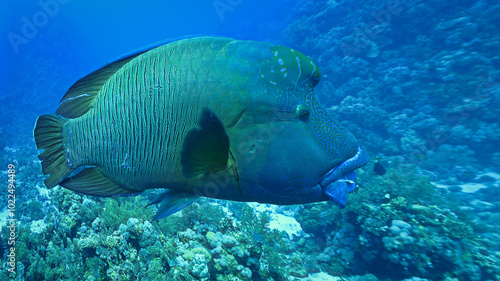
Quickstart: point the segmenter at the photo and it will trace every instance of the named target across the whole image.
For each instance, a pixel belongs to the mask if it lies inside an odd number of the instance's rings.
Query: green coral
[[[442,223],[442,230],[443,228],[445,234],[452,238],[457,239],[473,238],[474,236],[472,227],[468,223],[461,221],[457,219],[450,219],[446,218]]]
[[[82,249],[89,248],[97,248],[100,244],[99,238],[97,234],[93,233],[93,234],[86,238],[79,239],[77,243],[78,248]]]
[[[341,227],[342,224],[341,219],[341,213],[340,209],[336,206],[323,202],[319,203],[308,206],[300,210],[296,216],[297,221],[299,222],[302,228],[305,232],[310,233],[321,236],[326,233],[333,229]]]
[[[102,209],[102,213],[99,216],[105,225],[115,230],[122,224],[127,224],[128,218],[137,218],[140,220],[150,220],[153,216],[153,211],[149,208],[144,208],[145,204],[141,202],[141,196],[137,196],[133,198],[109,198],[104,200],[104,205]]]
[[[393,204],[397,204],[403,207],[407,204],[412,204],[415,202],[429,202],[442,203],[449,206],[449,203],[438,195],[440,191],[432,184],[428,178],[418,175],[415,170],[415,167],[410,165],[406,166],[402,165],[397,169],[388,168],[386,174],[382,177],[374,177],[368,173],[359,173],[359,177],[358,182],[363,183],[363,187],[360,187],[357,192],[352,193],[349,199],[348,210],[355,211],[362,208],[365,203],[377,204],[386,203],[388,197],[392,200],[399,197],[404,198],[404,202],[393,201]]]
[[[197,247],[195,248],[190,250],[186,250],[182,255],[182,257],[186,260],[193,260],[196,255],[198,254],[202,254],[205,256],[206,260],[211,260],[211,254],[203,247]]]
[[[32,221],[33,220],[38,220],[42,219],[46,216],[43,212],[43,209],[44,211],[43,205],[40,201],[36,200],[32,200],[27,203],[22,203],[19,209],[24,210],[26,210],[26,215],[30,217]]]
[[[109,248],[113,248],[117,246],[119,242],[120,238],[121,237],[113,236],[107,236],[101,244],[105,247]]]
[[[214,232],[210,231],[209,230],[206,234],[206,236],[205,236],[209,244],[213,243],[212,242],[212,240],[216,234]]]

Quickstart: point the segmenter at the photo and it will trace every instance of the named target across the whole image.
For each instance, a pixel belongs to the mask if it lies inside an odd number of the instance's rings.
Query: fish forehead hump
[[[236,83],[239,87],[238,92],[250,94],[249,100],[259,107],[266,104],[275,109],[282,109],[294,111],[298,104],[307,103],[313,99],[313,87],[319,82],[321,75],[319,68],[310,58],[298,51],[284,46],[263,42],[235,40],[224,46],[224,50],[217,55],[216,59],[218,64],[223,65],[224,79]]]
[[[321,76],[321,73],[318,66],[307,56],[293,49],[277,45],[273,45],[270,49],[271,53],[271,57],[261,61],[262,66],[260,75],[264,82],[274,86],[278,86],[278,84],[291,85],[298,89],[303,88],[313,88],[318,83]]]
[[[214,37],[202,37],[182,40],[165,45],[144,54],[141,59],[146,56],[151,57],[167,54],[183,69],[190,69],[190,72],[196,73],[190,83],[201,82],[203,86],[198,85],[193,87],[203,87],[208,91],[203,95],[217,103],[221,100],[225,100],[225,105],[219,105],[223,112],[213,109],[225,121],[227,112],[236,102],[245,103],[252,101],[257,105],[267,104],[275,108],[288,108],[292,109],[299,103],[305,102],[305,94],[310,94],[313,88],[319,81],[321,74],[318,66],[308,57],[296,50],[279,45],[263,42]],[[231,112],[227,117],[232,120],[235,113]]]
[[[310,81],[314,87],[319,81],[321,74],[319,68],[310,58],[298,51],[291,48],[264,42],[250,41],[240,41],[236,40],[224,47],[228,53],[239,59],[230,60],[229,70],[239,70],[243,72],[247,72],[245,68],[249,66],[255,66],[255,62],[259,65],[258,70],[258,75],[266,85],[291,84],[299,87]],[[244,59],[248,62],[245,64],[241,63]]]

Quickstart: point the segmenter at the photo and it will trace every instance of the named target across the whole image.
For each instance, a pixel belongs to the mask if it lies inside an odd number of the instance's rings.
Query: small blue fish
[[[54,224],[55,230],[58,230],[58,220],[55,214],[56,213],[52,213],[54,218]]]

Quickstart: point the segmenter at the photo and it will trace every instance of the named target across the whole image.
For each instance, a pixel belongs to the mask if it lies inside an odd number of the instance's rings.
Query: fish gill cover
[[[0,200],[0,252],[2,259],[0,280],[409,280],[500,280],[500,238],[498,226],[500,206],[500,132],[498,122],[500,115],[500,34],[496,31],[500,20],[500,5],[494,1],[396,1],[228,1],[224,0],[185,2],[178,1],[118,2],[44,0],[0,3],[2,30],[0,75],[0,120],[1,168],[5,187]],[[309,57],[322,72],[312,83],[319,107],[304,102],[263,96],[265,101],[283,101],[273,114],[251,115],[253,121],[282,120],[294,128],[281,131],[287,137],[272,146],[285,148],[273,154],[276,159],[291,159],[308,167],[294,177],[285,177],[288,160],[258,177],[270,182],[267,190],[277,187],[292,193],[313,177],[319,167],[301,153],[314,147],[312,142],[302,147],[293,140],[306,141],[293,130],[314,119],[320,107],[324,108],[324,115],[352,134],[371,156],[369,163],[356,171],[356,189],[352,191],[354,179],[350,173],[337,176],[341,170],[322,168],[330,180],[323,191],[338,199],[337,187],[351,192],[343,210],[331,202],[281,206],[202,198],[164,219],[152,221],[161,205],[144,208],[149,202],[166,198],[155,191],[145,191],[141,196],[108,198],[85,195],[57,186],[47,190],[32,131],[38,115],[55,113],[62,96],[79,79],[117,59],[169,42],[201,36],[226,37],[288,47]],[[230,140],[240,134],[232,135],[227,128],[240,126],[247,115],[226,120],[219,112],[201,109],[193,113],[196,126],[188,129],[196,149],[184,150],[196,160],[218,159],[219,144],[225,132]],[[227,153],[227,162],[209,173],[232,168],[236,162]],[[200,167],[213,167],[187,161],[189,176]],[[244,71],[242,62],[225,65],[233,70]],[[123,170],[129,167],[125,153],[118,163]],[[282,72],[269,68],[270,82]],[[285,147],[296,144],[296,158]],[[153,128],[158,131],[171,129],[166,125]],[[235,80],[234,76],[224,75],[223,80]],[[242,138],[251,150],[250,138]],[[110,150],[120,156],[119,146]],[[287,66],[287,77],[295,73]],[[269,82],[265,89],[277,89]],[[211,133],[204,133],[202,128],[211,128]],[[79,175],[81,168],[68,176]],[[182,201],[184,197],[175,197],[174,202]]]

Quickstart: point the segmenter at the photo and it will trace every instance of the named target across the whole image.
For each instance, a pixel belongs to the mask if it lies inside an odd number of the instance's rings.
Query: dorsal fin
[[[92,108],[92,104],[95,98],[106,81],[127,63],[138,56],[148,51],[169,43],[184,39],[192,38],[196,37],[192,35],[190,36],[184,36],[157,42],[136,50],[131,54],[125,55],[113,62],[97,70],[82,78],[72,85],[61,100],[58,108],[55,114],[68,118],[76,118],[81,116],[87,112]]]
[[[76,118],[81,116],[92,108],[92,102],[106,81],[122,67],[133,59],[146,51],[143,51],[118,60],[107,65],[97,70],[82,78],[72,85],[61,100],[58,108],[55,114],[68,118]]]

